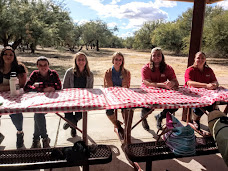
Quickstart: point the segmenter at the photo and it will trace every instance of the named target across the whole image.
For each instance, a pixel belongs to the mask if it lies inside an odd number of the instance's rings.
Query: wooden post
[[[194,57],[197,52],[200,51],[201,47],[202,37],[203,32],[204,18],[206,4],[206,0],[194,0],[193,16],[192,23],[191,37],[190,41],[190,45],[188,61],[188,66],[191,66],[194,62]]]

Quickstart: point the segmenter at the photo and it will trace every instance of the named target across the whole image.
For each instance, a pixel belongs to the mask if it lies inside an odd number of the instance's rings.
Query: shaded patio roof
[[[210,4],[215,3],[220,1],[224,1],[222,0],[206,0],[206,4]],[[164,0],[167,1],[175,1],[188,2],[194,2],[194,0]]]

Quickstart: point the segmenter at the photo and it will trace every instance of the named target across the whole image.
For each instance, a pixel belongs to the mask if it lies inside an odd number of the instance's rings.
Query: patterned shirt
[[[44,88],[51,87],[55,88],[55,90],[60,90],[61,88],[61,82],[57,73],[55,70],[50,70],[49,68],[48,72],[48,76],[44,78],[40,73],[39,70],[34,70],[31,74],[29,79],[24,87],[24,91],[32,91],[43,92]],[[38,86],[34,86],[34,83],[38,83],[40,85]]]

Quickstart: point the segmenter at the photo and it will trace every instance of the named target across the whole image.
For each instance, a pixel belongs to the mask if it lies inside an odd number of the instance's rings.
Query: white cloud
[[[120,37],[125,38],[134,36],[133,33],[134,32],[126,32],[128,33],[124,33],[120,35],[117,36]]]
[[[78,23],[76,24],[80,25],[84,24],[90,21],[88,20],[84,20],[86,19],[82,20],[74,20],[74,23]]]
[[[226,1],[218,2],[217,5],[225,9],[226,10],[228,10],[228,0],[224,0]]]
[[[110,22],[112,23],[108,23],[107,26],[110,28],[115,28],[113,27],[117,26],[119,25],[115,22]]]
[[[111,0],[113,1],[109,4],[116,4],[122,0]]]
[[[102,0],[74,0],[86,6],[88,6],[92,9],[98,12],[98,15],[102,17],[113,17],[121,19],[128,19],[129,21],[129,25],[128,23],[127,28],[132,28],[141,26],[144,22],[149,21],[160,19],[168,19],[168,14],[160,9],[158,8],[163,7],[171,7],[176,6],[176,2],[167,1],[157,0],[153,3],[152,1],[146,2],[132,2],[119,6],[115,4],[121,0],[111,0],[113,1],[109,4],[105,5],[102,4]]]

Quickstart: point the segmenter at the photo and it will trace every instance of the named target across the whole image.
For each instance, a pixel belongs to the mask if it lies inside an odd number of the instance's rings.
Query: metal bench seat
[[[164,142],[165,141],[161,141],[157,142],[149,142],[137,143],[129,144],[125,146],[125,151],[128,158],[133,162],[146,162],[146,169],[147,171],[151,171],[152,167],[152,161],[169,159],[187,157],[185,156],[180,156],[174,155],[174,154]],[[196,152],[195,156],[206,155],[218,153],[218,150],[212,137],[203,138],[197,137],[196,140]]]
[[[0,151],[0,170],[20,170],[37,169],[58,168],[64,167],[81,166],[86,166],[100,164],[104,164],[108,163],[112,161],[112,153],[110,147],[106,145],[99,145],[95,146],[88,146],[89,148],[89,156],[87,159],[83,160],[79,160],[72,162],[71,163],[64,159],[56,159],[56,157],[53,157],[52,153],[54,150],[58,150],[62,151],[65,147],[50,148],[44,149],[37,149],[15,150],[8,150]]]

